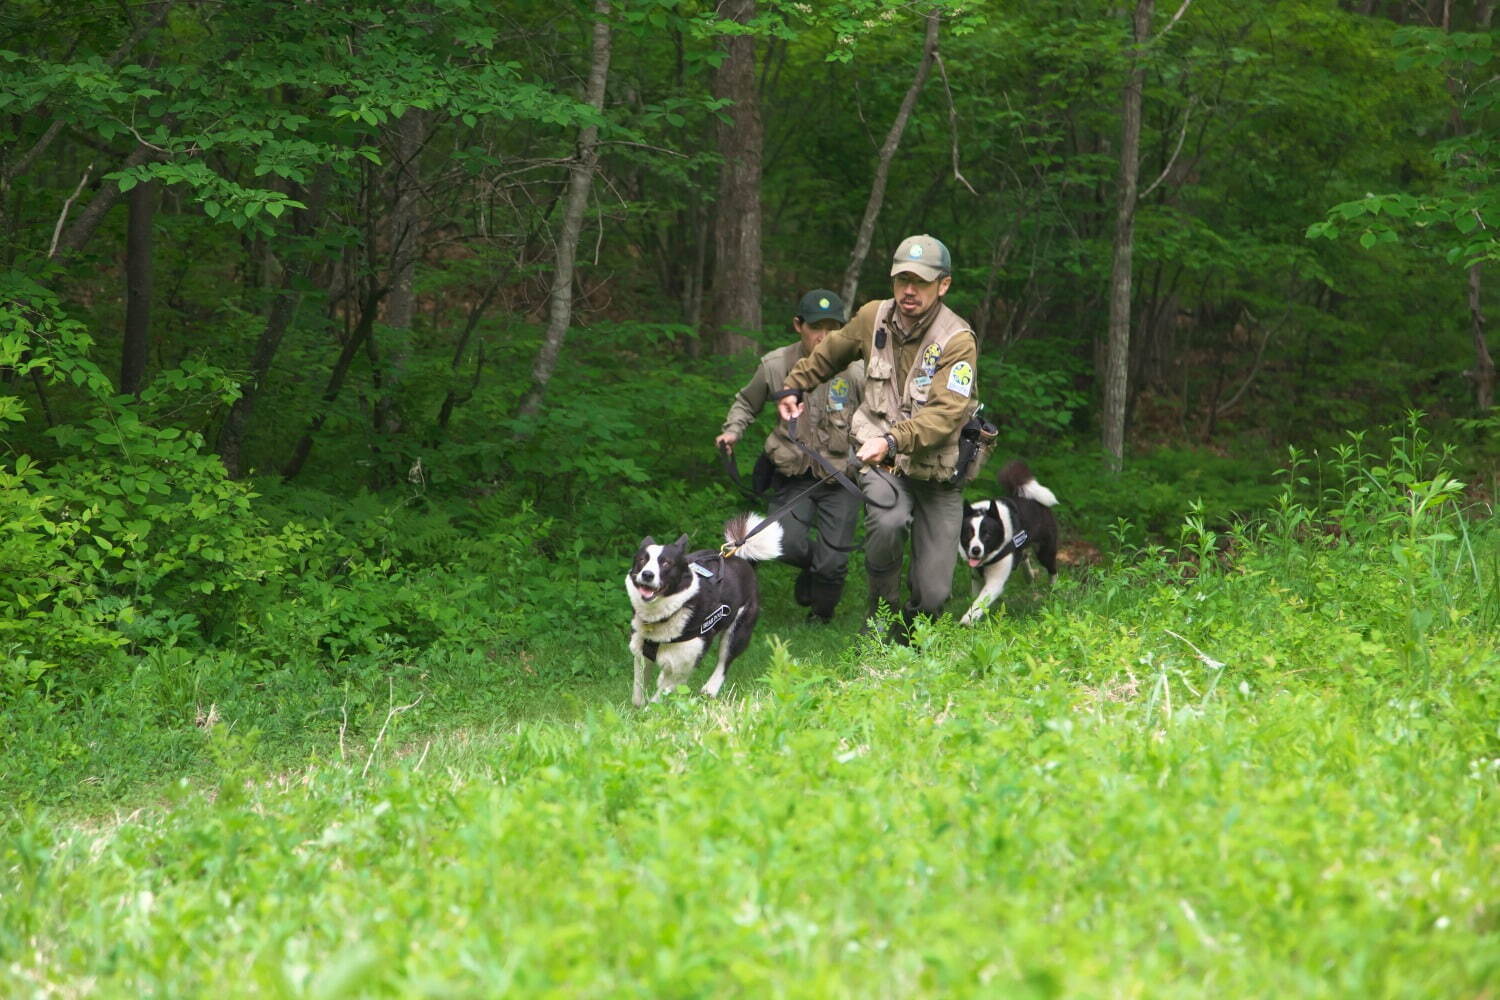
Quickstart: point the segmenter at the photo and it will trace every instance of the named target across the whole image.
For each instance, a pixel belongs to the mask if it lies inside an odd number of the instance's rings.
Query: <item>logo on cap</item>
[[[825,309],[830,308],[830,300],[825,297],[820,299],[818,303],[819,307]]]
[[[923,257],[923,247],[919,245],[912,247],[909,252],[909,256],[913,259],[917,259]]]

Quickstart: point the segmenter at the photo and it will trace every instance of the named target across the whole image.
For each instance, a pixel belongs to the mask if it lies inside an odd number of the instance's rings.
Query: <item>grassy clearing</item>
[[[1087,581],[1064,576],[1048,595],[1015,588],[1001,617],[972,632],[943,625],[920,632],[915,649],[852,645],[773,615],[730,698],[711,704],[686,695],[639,714],[624,708],[624,668],[548,712],[490,725],[468,716],[435,737],[401,714],[382,737],[293,768],[268,769],[254,744],[228,724],[208,727],[212,781],[175,781],[145,809],[102,817],[35,805],[8,812],[0,852],[0,991],[7,995],[782,996],[1486,996],[1500,986],[1500,708],[1496,532],[1441,515],[1436,501],[1357,521],[1362,538],[1330,541],[1307,510],[1285,502],[1264,530],[1221,538],[1189,519],[1182,552],[1143,551]],[[1418,496],[1434,479],[1370,499],[1374,510]]]

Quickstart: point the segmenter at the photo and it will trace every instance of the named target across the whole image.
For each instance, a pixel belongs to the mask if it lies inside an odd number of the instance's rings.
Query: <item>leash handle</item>
[[[789,437],[796,446],[827,473],[818,485],[835,478],[843,488],[864,503],[879,510],[888,509],[895,506],[895,502],[888,504],[875,504],[868,495],[846,475],[835,467],[829,460],[803,443],[797,432],[797,418],[793,417],[787,421]]]

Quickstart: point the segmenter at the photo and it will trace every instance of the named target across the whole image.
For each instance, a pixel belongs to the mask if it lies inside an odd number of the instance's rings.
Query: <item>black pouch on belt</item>
[[[953,482],[966,483],[976,478],[995,445],[999,430],[977,412],[961,428],[958,454]]]

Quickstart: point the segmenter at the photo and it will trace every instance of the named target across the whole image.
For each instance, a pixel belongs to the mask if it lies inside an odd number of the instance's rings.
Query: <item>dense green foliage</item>
[[[8,812],[0,855],[12,887],[0,895],[0,980],[8,993],[85,990],[96,995],[534,995],[1049,996],[1104,995],[1424,996],[1481,994],[1500,978],[1500,946],[1489,888],[1500,876],[1490,833],[1500,821],[1496,629],[1500,624],[1500,549],[1492,527],[1470,523],[1440,462],[1419,435],[1398,437],[1387,456],[1354,441],[1326,466],[1292,469],[1280,501],[1223,539],[1190,517],[1177,547],[1135,550],[1118,568],[1007,596],[1006,616],[973,632],[945,625],[920,631],[913,649],[834,643],[773,613],[769,641],[722,702],[676,697],[643,713],[626,709],[623,671],[570,711],[551,699],[545,715],[487,724],[452,714],[464,698],[433,675],[416,707],[396,696],[361,740],[325,716],[312,762],[267,769],[255,729],[282,709],[248,702],[176,726],[208,761],[203,782],[166,782],[139,808],[96,820],[33,807]],[[156,732],[137,736],[139,747],[165,745]]]
[[[1012,583],[1002,613],[976,630],[925,624],[911,649],[860,643],[861,557],[833,627],[804,625],[784,566],[762,568],[766,617],[721,703],[685,698],[628,712],[622,572],[640,536],[687,531],[703,545],[740,506],[709,445],[752,354],[724,354],[716,302],[753,278],[767,322],[739,346],[780,346],[799,291],[840,284],[876,173],[880,146],[914,77],[927,10],[891,0],[759,1],[742,24],[700,0],[614,0],[603,110],[581,96],[598,55],[591,3],[10,2],[0,8],[0,995],[1069,995],[1486,996],[1500,981],[1495,901],[1500,538],[1491,523],[1500,458],[1484,385],[1496,203],[1492,4],[1395,0],[1207,0],[1159,5],[1151,44],[1132,53],[1127,7],[1101,0],[940,3],[939,54],[895,154],[856,302],[884,294],[887,254],[909,232],[940,235],[957,262],[950,303],[981,336],[979,397],[1001,428],[999,456],[1022,455],[1058,497],[1068,563],[1052,590]],[[1129,456],[1120,475],[1101,474],[1098,415],[1126,66],[1146,70],[1130,349]],[[720,267],[724,42],[753,37],[759,119],[762,275]],[[568,182],[589,133],[599,142],[572,282],[553,288]],[[573,322],[552,374],[534,375],[555,295],[567,292]]]

